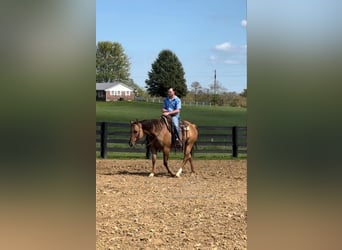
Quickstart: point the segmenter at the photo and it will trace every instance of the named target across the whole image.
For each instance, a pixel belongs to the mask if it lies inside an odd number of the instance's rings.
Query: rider
[[[176,146],[182,146],[182,144],[180,140],[180,132],[179,123],[180,119],[181,103],[181,99],[175,95],[175,90],[174,92],[173,88],[169,88],[168,91],[168,97],[165,98],[163,102],[162,114],[166,116],[169,115],[172,117],[173,125],[175,126],[176,141]]]

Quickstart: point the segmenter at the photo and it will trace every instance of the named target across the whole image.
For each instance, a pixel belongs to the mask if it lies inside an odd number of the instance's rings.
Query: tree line
[[[174,52],[167,49],[161,51],[156,59],[151,65],[151,69],[148,73],[148,79],[145,80],[146,90],[141,89],[130,77],[130,65],[129,58],[126,54],[121,44],[117,42],[103,41],[99,41],[96,47],[96,82],[110,82],[119,81],[136,90],[136,95],[141,98],[154,97],[165,97],[168,88],[172,87],[177,90],[176,94],[185,101],[197,103],[206,103],[216,105],[247,106],[247,88],[241,93],[229,92],[221,86],[218,80],[207,88],[203,88],[199,82],[193,82],[189,90],[186,85],[185,74],[182,64]]]

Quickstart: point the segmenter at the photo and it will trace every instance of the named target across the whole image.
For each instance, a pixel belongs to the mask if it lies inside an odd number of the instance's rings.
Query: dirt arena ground
[[[213,160],[207,161],[194,160],[197,171],[197,175],[190,175],[190,166],[186,165],[180,178],[173,178],[168,175],[166,170],[162,165],[162,159],[157,161],[156,173],[155,177],[148,177],[151,169],[151,160],[97,160],[96,165],[96,244],[98,250],[123,249],[247,249],[247,161],[243,160],[237,161],[226,160],[222,161]],[[169,162],[172,170],[176,173],[178,161],[174,160]]]

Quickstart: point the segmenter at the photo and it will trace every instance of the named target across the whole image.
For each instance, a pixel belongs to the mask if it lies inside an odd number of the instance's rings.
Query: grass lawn
[[[181,119],[188,120],[199,126],[246,126],[247,122],[247,109],[245,108],[230,107],[224,106],[206,106],[184,105],[183,104],[181,114]],[[159,118],[161,114],[162,104],[160,103],[134,102],[127,102],[123,101],[121,102],[96,102],[96,121],[109,121],[127,123],[132,120],[154,119]]]
[[[158,119],[161,115],[162,103],[132,102],[120,101],[118,102],[96,102],[96,121],[99,122],[103,121],[112,122],[127,123],[127,128],[118,128],[118,130],[126,131],[129,127],[129,122],[136,119],[140,120],[149,119]],[[247,108],[241,108],[222,106],[206,106],[182,105],[181,119],[188,120],[194,123],[198,126],[247,126]],[[108,159],[145,159],[145,154],[136,152],[127,153],[119,152],[108,152]],[[232,159],[231,154],[199,153],[195,151],[195,159],[201,159],[205,160],[216,159]],[[170,159],[182,159],[182,154],[178,152],[177,154],[171,153],[170,155]],[[238,159],[246,159],[247,155],[240,153]],[[206,133],[218,133],[215,131],[206,131]],[[121,146],[124,147],[128,147],[127,142]],[[99,158],[99,152],[96,152],[96,157]],[[159,153],[159,159],[163,156]],[[100,145],[97,142],[97,147]]]

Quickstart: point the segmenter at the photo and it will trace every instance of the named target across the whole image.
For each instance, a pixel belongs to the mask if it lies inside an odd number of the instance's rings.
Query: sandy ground
[[[190,166],[186,166],[180,178],[170,177],[163,166],[161,159],[157,161],[156,173],[155,177],[148,177],[151,167],[151,160],[97,160],[96,165],[96,241],[97,249],[227,249],[247,249],[247,161],[243,160],[237,161],[231,161],[227,160],[221,161],[212,160],[208,161],[194,161],[197,171],[197,175],[190,175]],[[170,161],[171,169],[176,172],[176,165],[180,161]]]

